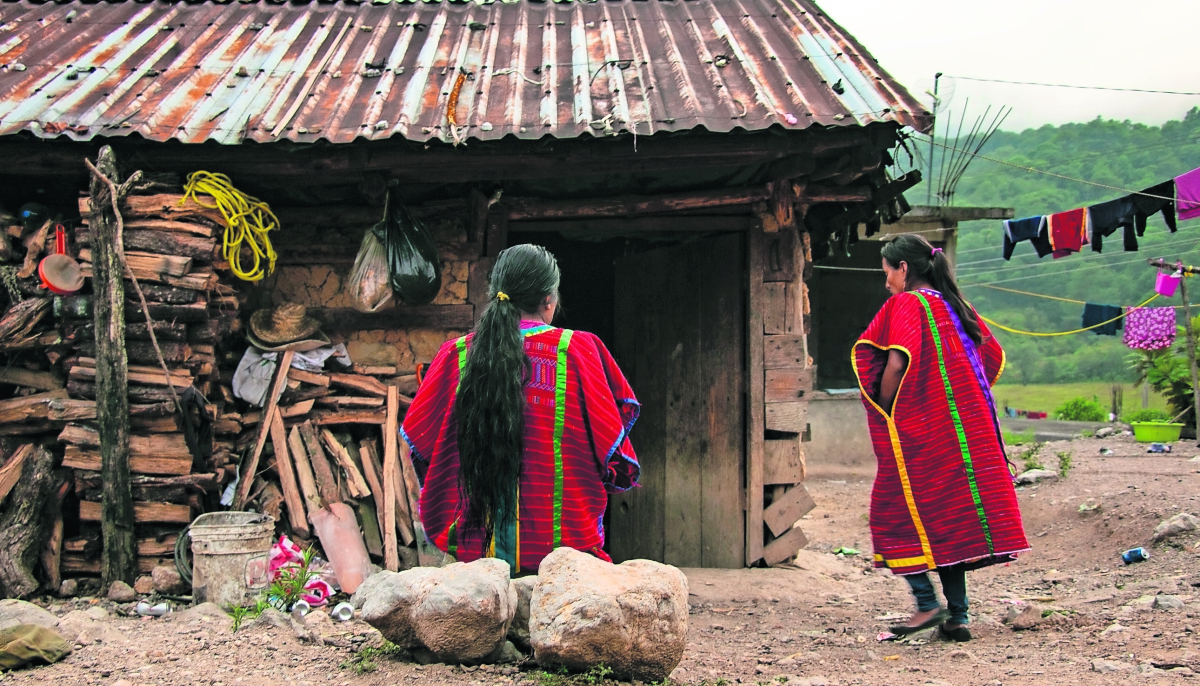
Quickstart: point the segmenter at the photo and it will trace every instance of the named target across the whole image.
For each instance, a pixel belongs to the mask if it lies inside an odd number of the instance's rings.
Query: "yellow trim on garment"
[[[1000,366],[996,373],[994,378],[990,380],[990,385],[993,386],[998,382],[1006,368],[1007,360],[1007,354],[1001,347],[1001,359]],[[982,348],[980,350],[981,364],[982,362]]]
[[[875,554],[874,558],[876,562],[885,562],[889,569],[900,568],[914,566],[922,564],[927,564],[926,558],[922,557],[918,557],[886,560],[881,554]]]
[[[931,569],[936,567],[930,544],[916,505],[898,435],[898,431],[892,416],[881,408],[863,387],[857,364],[856,349],[861,344],[869,345],[883,352],[887,352],[893,349],[899,350],[908,356],[909,363],[898,387],[893,406],[898,401],[908,375],[912,368],[914,357],[910,351],[902,346],[882,346],[865,339],[859,339],[852,348],[851,361],[863,398],[882,415],[886,422],[902,488],[909,511],[920,542],[924,558],[911,558],[918,561],[911,564],[923,562]]]

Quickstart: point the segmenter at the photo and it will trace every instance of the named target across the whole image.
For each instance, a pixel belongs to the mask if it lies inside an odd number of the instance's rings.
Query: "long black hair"
[[[511,522],[516,513],[518,484],[522,460],[525,401],[524,386],[531,373],[531,364],[525,353],[519,318],[522,312],[536,313],[549,297],[557,301],[560,273],[555,257],[543,247],[524,244],[511,247],[501,252],[490,276],[489,301],[475,328],[456,400],[457,438],[459,453],[459,489],[465,504],[464,527],[485,529],[485,549],[497,528]]]
[[[974,312],[964,299],[955,281],[949,259],[942,249],[936,249],[922,236],[915,234],[901,234],[882,248],[882,256],[893,269],[899,269],[902,262],[908,265],[908,282],[911,283],[917,279],[924,279],[936,290],[940,292],[958,316],[967,335],[979,346],[983,343],[982,331]]]

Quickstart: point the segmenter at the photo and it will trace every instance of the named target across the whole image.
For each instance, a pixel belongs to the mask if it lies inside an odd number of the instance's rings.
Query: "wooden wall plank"
[[[813,380],[815,376],[815,366],[807,369],[769,369],[765,371],[765,403],[792,402],[807,398],[813,388]]]
[[[797,484],[786,492],[780,499],[773,503],[764,513],[764,521],[774,536],[781,536],[789,530],[802,517],[816,507],[815,502],[803,484]]]
[[[794,437],[785,439],[765,441],[764,464],[764,486],[785,484],[789,485],[803,482],[806,477],[806,464],[799,437]]]
[[[772,403],[765,405],[765,426],[767,430],[795,433],[803,433],[807,427],[808,419],[808,401],[799,401],[798,402]]]
[[[663,562],[679,567],[702,567],[703,501],[702,474],[705,468],[709,428],[706,424],[708,400],[705,369],[700,360],[702,332],[700,318],[702,294],[706,280],[718,276],[700,271],[700,252],[705,246],[701,244],[690,244],[673,248],[656,250],[651,253],[659,262],[657,269],[672,276],[657,294],[660,303],[655,314],[662,320],[662,356],[658,361],[670,382],[666,387],[665,466],[664,518],[665,528]]]
[[[763,460],[765,433],[764,388],[764,342],[763,305],[764,235],[761,226],[748,232],[747,260],[748,298],[746,365],[747,374],[746,443],[746,515],[745,566],[752,565],[763,557]]]
[[[701,565],[707,568],[738,568],[743,566],[745,545],[742,479],[745,450],[744,439],[745,338],[740,331],[746,320],[744,274],[727,266],[731,264],[741,264],[745,241],[742,235],[726,235],[705,242],[703,255],[691,272],[699,281],[699,330],[701,334],[699,365],[703,375],[702,388],[706,401],[701,450],[702,512],[700,521],[702,530]]]
[[[786,228],[765,238],[764,273],[764,282],[771,283],[789,283],[795,281],[797,264],[793,257],[797,243],[797,234],[794,228]]]
[[[765,337],[763,347],[763,364],[765,369],[802,369],[806,367],[805,341],[803,335],[776,335]]]
[[[763,310],[764,332],[769,335],[786,333],[787,325],[787,290],[788,284],[780,283],[764,283],[764,290]]]
[[[776,565],[790,560],[809,542],[802,529],[797,527],[789,530],[784,535],[773,540],[764,548],[763,559],[769,565]]]

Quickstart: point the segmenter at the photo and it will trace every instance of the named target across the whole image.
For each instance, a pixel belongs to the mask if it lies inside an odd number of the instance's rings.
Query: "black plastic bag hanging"
[[[436,297],[441,287],[441,267],[436,244],[427,227],[399,202],[393,202],[390,190],[385,203],[384,218],[371,229],[374,234],[383,244],[386,252],[390,284],[393,292],[400,301],[409,306],[426,305]]]

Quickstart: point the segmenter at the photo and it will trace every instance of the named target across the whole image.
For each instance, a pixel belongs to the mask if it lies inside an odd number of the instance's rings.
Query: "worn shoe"
[[[955,642],[967,642],[973,639],[966,626],[962,625],[958,625],[953,627],[947,622],[940,625],[940,632],[946,638]]]
[[[917,626],[897,625],[889,627],[889,631],[898,636],[904,636],[919,632],[945,623],[950,617],[949,611],[943,608],[939,610],[926,621]]]

